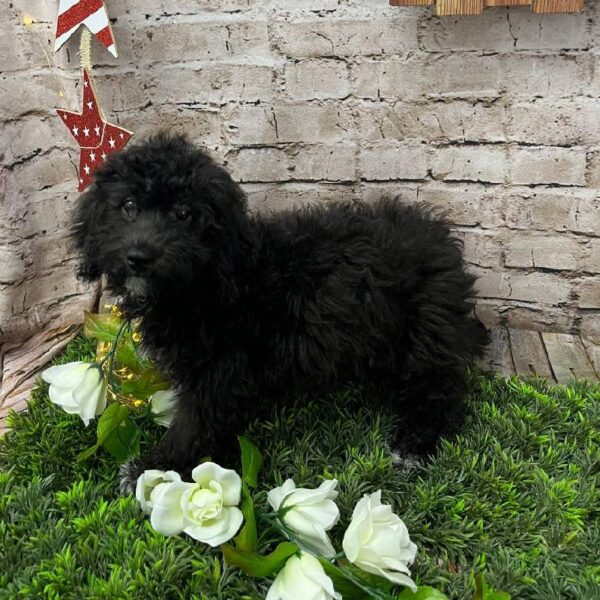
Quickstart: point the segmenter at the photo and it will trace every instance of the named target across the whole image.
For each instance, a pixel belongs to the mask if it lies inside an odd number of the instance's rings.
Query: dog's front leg
[[[210,455],[213,447],[215,438],[213,428],[208,426],[209,422],[201,418],[200,409],[191,401],[186,402],[183,397],[179,402],[174,419],[161,442],[144,455],[130,461],[121,467],[120,474],[120,491],[125,494],[134,492],[137,480],[144,471],[150,469],[178,471],[184,479],[189,479],[190,472],[198,463],[201,458]]]

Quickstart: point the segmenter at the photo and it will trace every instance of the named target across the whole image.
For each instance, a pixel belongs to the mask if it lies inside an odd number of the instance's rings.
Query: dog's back
[[[426,209],[404,205],[396,200],[382,200],[373,204],[339,203],[255,218],[260,240],[259,257],[253,277],[251,296],[260,302],[264,318],[260,319],[259,336],[265,345],[259,355],[271,357],[274,379],[309,383],[317,387],[350,379],[406,379],[412,374],[465,362],[469,356],[478,355],[485,341],[484,328],[471,316],[473,278],[464,271],[460,242],[452,237],[447,223]]]

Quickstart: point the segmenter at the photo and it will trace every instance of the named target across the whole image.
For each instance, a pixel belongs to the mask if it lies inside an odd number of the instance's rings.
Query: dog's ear
[[[216,165],[211,165],[208,185],[204,186],[203,195],[209,199],[211,216],[207,228],[212,231],[212,241],[214,245],[214,258],[213,265],[224,300],[235,298],[238,294],[234,275],[255,251],[254,232],[249,219],[246,196],[240,187],[225,169]]]
[[[93,185],[87,192],[80,196],[73,213],[71,231],[71,239],[74,249],[79,253],[80,261],[77,273],[82,280],[90,282],[98,280],[103,273],[99,262],[99,255],[102,225],[105,208],[98,195],[97,186]]]

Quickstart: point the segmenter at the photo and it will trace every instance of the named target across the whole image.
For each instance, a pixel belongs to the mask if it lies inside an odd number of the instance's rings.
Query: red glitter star
[[[57,110],[58,114],[77,142],[81,149],[79,175],[79,192],[84,191],[92,182],[94,173],[104,162],[109,155],[122,149],[133,135],[131,132],[106,122],[103,118],[94,93],[88,72],[84,69],[83,76],[83,110],[82,114],[64,110]]]

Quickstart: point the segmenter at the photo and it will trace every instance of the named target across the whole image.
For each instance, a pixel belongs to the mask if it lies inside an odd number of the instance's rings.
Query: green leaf
[[[118,403],[114,403],[109,405],[99,418],[97,429],[97,443],[101,445],[126,418],[129,414],[129,409],[123,405]]]
[[[398,600],[448,600],[447,596],[440,591],[428,586],[420,586],[416,592],[412,592],[409,588],[405,588],[402,593],[398,596]]]
[[[272,575],[283,567],[289,557],[297,553],[298,547],[294,544],[290,542],[284,542],[279,544],[273,552],[265,556],[260,555],[256,553],[234,548],[229,544],[223,544],[221,547],[225,561],[229,564],[238,568],[248,575],[259,578],[268,577]]]
[[[484,573],[480,573],[475,576],[473,582],[475,590],[474,593],[473,600],[511,600],[511,595],[505,592],[497,591],[488,586]]]
[[[345,600],[364,600],[367,598],[374,598],[378,600],[393,600],[393,596],[388,592],[391,588],[391,583],[379,577],[373,578],[365,572],[355,568],[350,568],[346,566],[340,567],[323,558],[319,559],[319,561],[323,567],[325,572],[331,579],[334,585],[335,590],[340,593]]]
[[[129,409],[123,405],[116,403],[109,405],[99,419],[97,426],[97,441],[95,445],[78,454],[77,461],[84,461],[93,455],[101,445],[121,463],[139,452],[140,446],[140,432],[129,418]]]
[[[246,483],[243,483],[243,499],[241,509],[244,516],[245,524],[241,531],[235,539],[237,547],[242,550],[252,552],[256,552],[258,548],[257,536],[256,519],[253,500],[248,490]]]
[[[78,462],[82,462],[86,460],[92,456],[97,451],[100,446],[97,443],[92,446],[81,452],[77,455],[77,460]]]
[[[242,467],[242,479],[251,487],[256,487],[258,483],[258,474],[262,465],[262,455],[256,446],[245,436],[241,436],[238,438],[241,449]]]
[[[129,458],[140,453],[140,432],[128,417],[103,441],[102,445],[119,463],[124,462]]]
[[[111,313],[106,313],[96,314],[85,311],[83,332],[86,337],[100,340],[110,342],[114,341],[122,324],[122,319]]]

